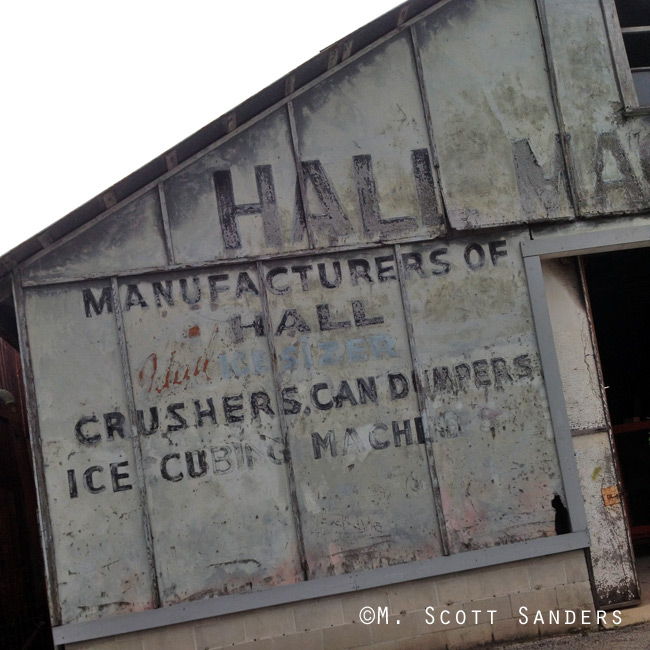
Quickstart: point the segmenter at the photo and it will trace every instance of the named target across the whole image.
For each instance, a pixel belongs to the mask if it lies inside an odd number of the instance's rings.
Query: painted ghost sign
[[[148,564],[152,568],[128,579],[140,602],[117,600],[113,610],[151,606],[146,596],[153,587],[164,606],[208,596],[238,593],[554,535],[553,511],[545,507],[562,488],[518,249],[520,230],[500,235],[426,242],[193,270],[160,272],[99,282],[30,289],[27,294],[27,317],[42,322],[43,309],[56,316],[57,350],[43,345],[47,335],[35,324],[32,348],[41,420],[49,423],[43,437],[56,539],[66,540],[66,531],[83,530],[94,539],[106,525],[106,509],[115,514],[110,535],[103,538],[111,578],[122,564],[122,539],[132,539],[129,564]],[[57,547],[58,572],[71,564],[95,564],[95,554],[65,542]],[[62,588],[61,608],[73,619],[79,596]],[[114,584],[99,575],[103,599],[116,598],[124,577]],[[71,375],[61,383],[54,368]]]
[[[469,2],[449,2],[283,99],[158,178],[156,182],[25,262],[20,269],[21,304],[34,379],[35,448],[39,449],[55,619],[62,624],[234,594],[251,593],[555,536],[553,496],[564,494],[519,248],[528,223],[571,218],[565,144],[553,111],[533,1]],[[600,139],[601,150],[617,151],[614,140]],[[471,62],[454,53],[467,48]],[[498,78],[485,70],[504,69]]]

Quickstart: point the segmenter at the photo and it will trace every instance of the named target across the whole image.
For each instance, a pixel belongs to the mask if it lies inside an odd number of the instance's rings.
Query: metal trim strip
[[[146,479],[142,449],[136,422],[136,408],[135,399],[131,377],[131,368],[129,359],[124,320],[120,298],[120,287],[117,277],[111,277],[111,289],[114,297],[113,302],[114,319],[118,337],[121,366],[128,407],[131,430],[130,437],[134,453],[136,474],[138,485],[149,568],[149,577],[153,606],[159,607],[162,602],[156,564],[154,541],[148,504]]]
[[[281,376],[278,366],[278,358],[273,333],[268,296],[265,283],[263,281],[263,270],[262,262],[257,261],[256,266],[257,280],[260,291],[267,345],[270,355],[273,381],[283,445],[289,454],[289,460],[286,466],[290,500],[298,549],[299,561],[305,582],[309,579],[309,567],[306,553],[302,522],[300,516],[300,509],[297,494],[297,486],[289,438],[289,428],[284,410],[282,406]]]
[[[560,372],[556,353],[541,264],[539,257],[524,258],[524,262],[535,328],[543,371],[544,380],[560,467],[571,524],[573,530],[587,530],[587,520],[571,436],[570,426],[566,409]]]
[[[395,244],[393,248],[397,271],[401,300],[405,321],[412,367],[415,373],[417,384],[417,393],[418,407],[427,430],[431,429],[429,424],[435,421],[429,412],[425,389],[424,373],[418,355],[412,318],[412,314],[406,279],[406,274],[400,244]],[[445,518],[436,465],[434,448],[430,439],[425,445],[426,453],[428,461],[427,465],[433,496],[434,506],[443,554],[448,557],[450,553],[449,535]]]
[[[522,242],[521,247],[523,258],[529,258],[533,257],[548,258],[570,256],[595,253],[614,249],[619,250],[639,247],[650,246],[650,226],[632,226],[625,228],[593,231],[589,233],[561,235]]]

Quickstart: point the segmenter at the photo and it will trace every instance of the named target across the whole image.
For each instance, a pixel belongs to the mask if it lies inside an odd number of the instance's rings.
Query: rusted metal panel
[[[23,269],[23,276],[26,282],[40,282],[59,279],[86,277],[91,274],[110,274],[130,270],[161,266],[167,263],[159,197],[157,191],[151,190],[98,221],[89,228],[81,229],[37,258]]]
[[[26,314],[30,339],[46,487],[55,554],[57,586],[63,623],[78,622],[121,613],[146,609],[153,606],[139,494],[134,476],[134,457],[131,443],[115,322],[109,312],[96,319],[88,294],[101,295],[102,286],[94,283],[64,287],[26,290]],[[111,304],[108,296],[102,306],[107,313]]]
[[[442,188],[451,225],[459,229],[573,217],[573,212],[568,199],[565,169],[538,23],[533,0],[457,0],[443,6],[418,23],[416,29],[427,99],[429,103],[440,166]]]
[[[420,236],[436,236],[445,230],[439,190],[435,181],[424,113],[408,33],[402,34],[371,51],[293,100],[299,152],[306,191],[306,214],[312,229],[317,247]]]
[[[402,247],[418,359],[424,369],[428,416],[451,553],[556,534],[554,509],[550,506],[555,494],[563,497],[562,485],[519,247],[525,232],[517,231],[498,235],[483,234],[447,242],[439,241]]]
[[[166,605],[197,598],[245,592],[302,580],[287,479],[288,453],[283,443],[264,326],[260,287],[255,266],[231,266],[224,270],[152,275],[121,280],[120,298],[143,461],[162,603]]]
[[[177,263],[199,263],[224,258],[234,258],[308,248],[300,199],[286,108],[281,108],[203,156],[167,180],[164,184],[172,240]]]
[[[600,0],[584,0],[568,3],[561,0],[544,0],[553,62],[557,79],[557,91],[566,133],[569,138],[580,212],[584,217],[638,212],[650,208],[650,117],[638,117],[628,120],[621,119],[622,101],[617,83]]]
[[[434,557],[442,553],[425,447],[426,423],[418,409],[395,260],[392,249],[302,259],[299,264],[264,264],[264,282],[268,297],[289,438],[310,577],[320,577]]]

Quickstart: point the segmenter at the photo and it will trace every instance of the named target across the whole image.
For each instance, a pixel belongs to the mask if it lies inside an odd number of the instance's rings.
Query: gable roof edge
[[[12,269],[105,212],[117,203],[120,203],[233,131],[247,123],[266,110],[345,62],[353,55],[418,17],[424,12],[446,0],[409,0],[392,9],[321,51],[316,55],[240,104],[211,122],[88,201],[0,257],[0,287],[5,286]]]

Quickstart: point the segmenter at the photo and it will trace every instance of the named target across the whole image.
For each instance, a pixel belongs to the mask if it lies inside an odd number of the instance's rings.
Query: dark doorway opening
[[[615,448],[619,469],[626,513],[636,555],[650,552],[650,249],[642,248],[627,251],[590,255],[583,258],[585,273],[612,427]]]
[[[2,451],[0,455],[0,647],[4,650],[53,650],[53,645],[46,598],[46,590],[37,518],[37,505],[28,440],[25,401],[19,353],[0,337],[0,443]]]

